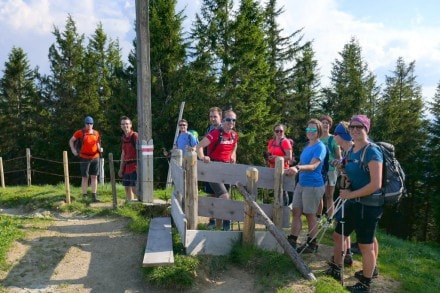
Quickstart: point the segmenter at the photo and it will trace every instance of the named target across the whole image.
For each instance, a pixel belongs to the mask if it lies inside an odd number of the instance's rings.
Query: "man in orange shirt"
[[[97,178],[99,171],[99,161],[100,153],[104,152],[101,146],[101,140],[99,132],[93,129],[94,122],[92,117],[88,116],[84,119],[85,127],[82,129],[76,131],[69,141],[69,145],[73,154],[80,157],[80,167],[82,179],[81,187],[82,186],[83,197],[87,197],[88,181],[90,176],[92,193],[92,200],[95,202],[99,202],[97,194]],[[81,147],[78,151],[76,148],[76,141],[81,140]]]

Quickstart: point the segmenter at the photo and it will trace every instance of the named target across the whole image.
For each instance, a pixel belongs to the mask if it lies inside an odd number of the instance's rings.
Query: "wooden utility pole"
[[[136,35],[137,45],[136,50],[137,60],[137,99],[138,121],[138,127],[139,137],[137,146],[138,164],[138,178],[137,178],[139,198],[144,202],[153,203],[153,148],[151,110],[151,84],[149,30],[149,0],[136,0]]]

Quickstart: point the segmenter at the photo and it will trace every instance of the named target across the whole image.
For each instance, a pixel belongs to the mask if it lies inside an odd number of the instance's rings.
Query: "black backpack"
[[[362,153],[360,162],[365,170],[368,171],[368,165],[364,162],[367,149],[372,145],[376,145],[381,151],[383,155],[382,183],[381,192],[384,198],[384,205],[393,205],[399,202],[402,196],[406,193],[405,182],[405,175],[404,171],[395,156],[395,150],[394,145],[386,142],[376,142],[374,143],[369,143],[364,149]]]

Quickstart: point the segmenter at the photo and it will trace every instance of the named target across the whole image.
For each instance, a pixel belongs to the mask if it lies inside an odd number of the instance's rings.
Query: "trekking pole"
[[[342,261],[341,270],[341,285],[344,286],[344,264],[345,246],[345,242],[344,229],[345,221],[344,217],[345,215],[344,210],[344,206],[345,200],[342,201],[341,219],[340,224],[341,222],[341,231],[342,235],[341,240],[341,257]]]

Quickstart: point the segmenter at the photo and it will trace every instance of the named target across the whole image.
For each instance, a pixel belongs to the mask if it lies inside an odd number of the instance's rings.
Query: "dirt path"
[[[95,218],[59,216],[50,224],[43,225],[37,229],[28,227],[26,239],[15,242],[8,254],[8,261],[11,265],[11,270],[7,273],[0,273],[0,281],[11,293],[20,292],[70,292],[166,292],[149,286],[142,275],[141,266],[146,243],[147,235],[134,234],[126,230],[127,220],[119,218]],[[248,273],[233,269],[218,277],[215,281],[204,278],[199,280],[194,288],[187,292],[249,292],[249,288],[253,288],[253,279]],[[2,210],[1,213],[18,214],[15,210]]]
[[[57,216],[55,221],[50,223],[46,222],[36,229],[32,227],[25,227],[27,234],[26,239],[15,242],[8,255],[8,261],[11,265],[11,270],[6,273],[0,273],[0,282],[10,293],[81,292],[122,292],[126,293],[135,292],[148,292],[152,293],[171,292],[156,289],[148,284],[142,275],[141,265],[147,238],[146,234],[133,234],[126,229],[127,220],[120,218],[98,218],[72,217],[68,215]],[[262,291],[258,287],[256,277],[242,270],[232,267],[211,279],[199,274],[193,289],[184,292],[192,293],[205,292],[213,293],[228,292],[244,293]],[[325,261],[331,253],[331,247],[321,246],[318,254],[311,259],[305,259],[315,273],[325,269]],[[373,292],[398,292],[398,285],[391,280],[387,280],[380,277],[375,283]],[[312,288],[307,284],[300,282],[289,286],[296,292],[313,292]],[[1,210],[0,213],[17,214],[12,210]],[[356,270],[361,264],[356,262]]]

